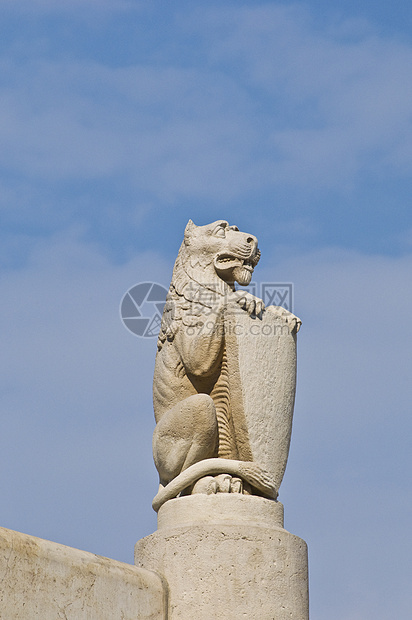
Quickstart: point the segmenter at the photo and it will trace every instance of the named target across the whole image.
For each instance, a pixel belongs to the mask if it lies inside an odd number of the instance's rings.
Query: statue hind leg
[[[206,394],[196,394],[185,399],[163,414],[155,429],[153,437],[153,452],[155,464],[159,473],[160,483],[164,486],[186,469],[199,461],[217,456],[218,438],[218,429],[215,406],[211,397]]]

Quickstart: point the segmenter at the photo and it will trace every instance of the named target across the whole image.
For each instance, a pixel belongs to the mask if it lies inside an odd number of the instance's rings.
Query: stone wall
[[[159,576],[147,570],[10,530],[0,527],[0,620],[7,620],[164,620],[167,616],[166,589]]]

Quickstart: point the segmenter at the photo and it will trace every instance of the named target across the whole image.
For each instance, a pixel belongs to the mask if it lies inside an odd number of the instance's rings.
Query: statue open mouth
[[[231,254],[224,254],[218,255],[215,259],[215,265],[216,269],[220,270],[224,270],[231,269],[235,267],[243,266],[244,267],[252,272],[257,264],[260,258],[260,252],[258,249],[257,252],[245,259]]]
[[[215,257],[215,268],[219,271],[225,271],[233,269],[236,267],[241,267],[244,263],[243,259],[230,254],[223,254]]]
[[[254,269],[260,258],[260,252],[258,249],[253,255],[244,259],[228,253],[222,254],[216,257],[214,262],[216,271],[220,274],[221,277],[227,281],[232,279],[240,284],[240,285],[245,286],[250,283]]]

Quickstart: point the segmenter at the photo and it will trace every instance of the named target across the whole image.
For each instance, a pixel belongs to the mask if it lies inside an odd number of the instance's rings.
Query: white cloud
[[[111,69],[94,64],[55,63],[36,62],[22,69],[8,68],[10,84],[5,94],[0,111],[3,121],[0,134],[6,147],[1,161],[5,169],[46,180],[102,179],[108,176],[125,175],[129,183],[167,199],[171,195],[209,193],[221,197],[236,195],[250,184],[250,172],[242,178],[245,157],[251,143],[256,140],[253,128],[248,127],[242,111],[232,111],[231,101],[245,99],[240,89],[226,80],[184,69],[135,67],[128,69]],[[211,97],[207,91],[215,91]]]
[[[268,140],[264,142],[265,147],[279,153],[273,164],[273,173],[277,182],[287,181],[296,183],[338,186],[352,181],[365,170],[377,173],[391,164],[391,173],[409,174],[412,164],[408,146],[411,136],[410,106],[412,87],[412,48],[406,43],[378,36],[369,25],[351,21],[319,27],[301,5],[288,7],[268,5],[244,8],[235,11],[209,12],[209,31],[206,35],[215,68],[235,62],[245,88],[258,90],[258,96],[272,97],[273,115],[263,114]]]
[[[181,196],[231,201],[248,192],[288,185],[315,192],[323,188],[343,189],[354,186],[365,173],[377,177],[384,171],[388,178],[409,174],[412,167],[410,105],[412,90],[412,50],[408,44],[386,39],[350,23],[338,28],[317,27],[301,7],[289,8],[267,5],[258,8],[202,9],[186,14],[180,35],[198,33],[202,52],[190,66],[182,67],[179,58],[170,58],[160,46],[160,61],[155,65],[137,63],[127,68],[111,68],[92,61],[47,60],[34,57],[26,65],[8,56],[1,61],[4,78],[0,110],[0,135],[3,145],[1,161],[5,171],[26,176],[30,183],[123,178],[126,185],[167,202]]]
[[[49,13],[66,14],[81,10],[83,19],[85,18],[84,10],[91,9],[95,12],[107,11],[114,12],[125,11],[139,8],[142,3],[137,0],[72,0],[68,3],[58,0],[21,0],[17,3],[13,0],[1,0],[0,6],[10,12],[16,13],[33,14]]]

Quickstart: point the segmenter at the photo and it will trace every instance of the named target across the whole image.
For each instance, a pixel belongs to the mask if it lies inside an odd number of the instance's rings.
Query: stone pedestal
[[[156,572],[165,578],[169,592],[169,620],[215,620],[247,620],[308,620],[308,567],[306,542],[283,529],[283,507],[281,503],[259,497],[223,493],[215,495],[193,495],[170,500],[158,512],[158,531],[136,543],[135,556],[136,565]]]

